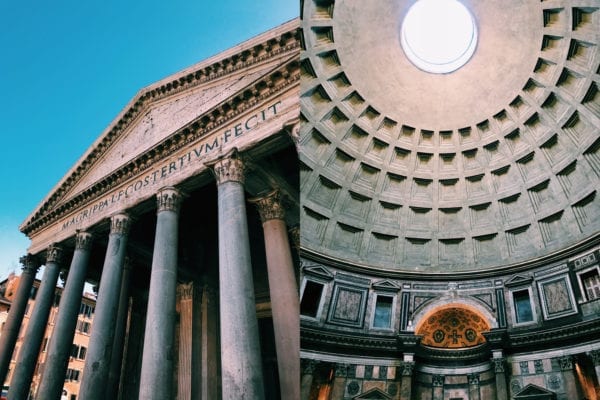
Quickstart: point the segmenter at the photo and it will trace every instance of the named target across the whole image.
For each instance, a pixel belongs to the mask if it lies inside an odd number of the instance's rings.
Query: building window
[[[307,279],[305,286],[302,297],[300,307],[300,314],[306,316],[316,318],[318,313],[319,307],[324,285]]]
[[[87,351],[86,347],[81,346],[79,350],[78,358],[82,360],[85,360],[86,353]]]
[[[35,300],[37,294],[38,288],[39,287],[34,286],[31,288],[30,297],[33,300]]]
[[[82,315],[83,315],[88,318],[91,318],[95,310],[94,307],[84,303],[81,303],[80,307],[80,311],[79,314]]]
[[[514,307],[516,322],[517,324],[529,322],[533,321],[534,319],[531,303],[529,289],[525,289],[512,292]]]
[[[65,377],[65,381],[73,381],[78,382],[79,380],[80,371],[78,370],[72,369],[68,369],[66,374]]]
[[[595,268],[590,270],[579,275],[587,300],[590,301],[600,298],[600,276],[597,268]]]
[[[48,343],[48,337],[46,337],[43,339],[42,348],[42,352],[46,352]]]
[[[88,334],[90,329],[90,324],[91,323],[80,320],[78,320],[77,325],[77,331],[82,332],[80,333]]]
[[[393,303],[393,297],[387,296],[377,295],[376,300],[374,316],[373,323],[373,328],[380,328],[387,329],[391,328],[392,313]]]

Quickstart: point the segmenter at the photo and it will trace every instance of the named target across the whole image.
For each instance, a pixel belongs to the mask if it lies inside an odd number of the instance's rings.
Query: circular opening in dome
[[[477,44],[477,28],[474,19],[469,11],[463,4],[456,0],[418,0],[409,10],[404,19],[401,29],[401,45],[406,55],[413,64],[424,71],[442,74],[454,71],[466,64],[473,54]]]

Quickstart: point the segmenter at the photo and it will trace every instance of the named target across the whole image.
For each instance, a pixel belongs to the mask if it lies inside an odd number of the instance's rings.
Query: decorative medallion
[[[359,393],[360,387],[359,383],[357,381],[353,381],[348,384],[347,389],[348,394],[353,395],[355,395]]]

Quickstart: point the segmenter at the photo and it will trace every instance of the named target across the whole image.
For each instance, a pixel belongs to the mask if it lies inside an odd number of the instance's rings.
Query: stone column
[[[348,364],[336,363],[334,369],[334,375],[330,397],[330,399],[343,399],[344,397],[348,372]]]
[[[75,250],[59,306],[54,329],[49,344],[42,378],[37,393],[37,400],[52,400],[60,398],[62,391],[77,322],[85,280],[88,267],[92,240],[92,236],[89,232],[78,231],[75,239],[76,243]]]
[[[120,288],[119,298],[119,302],[114,333],[113,348],[112,350],[105,400],[112,400],[117,399],[119,391],[120,376],[124,359],[124,348],[127,326],[127,317],[129,309],[129,287],[131,267],[129,260],[126,258],[124,264]]]
[[[251,200],[257,205],[263,226],[271,306],[281,393],[292,399],[298,399],[300,395],[300,388],[298,384],[298,377],[300,376],[299,353],[299,298],[294,269],[284,216],[284,211],[278,191],[274,191],[261,198]]]
[[[444,375],[433,375],[432,378],[432,400],[444,400],[444,387],[443,389],[445,377]]]
[[[148,304],[141,373],[139,398],[148,400],[153,399],[168,399],[173,397],[173,385],[174,331],[176,312],[176,296],[178,252],[178,223],[182,194],[176,189],[172,187],[160,189],[157,195],[157,222],[152,263]]]
[[[108,243],[98,292],[93,326],[87,352],[79,394],[81,398],[88,400],[97,400],[104,399],[106,391],[114,337],[115,322],[117,315],[123,267],[125,258],[130,220],[128,215],[123,212],[112,217]]]
[[[305,359],[301,359],[302,365],[301,390],[300,400],[308,400],[311,392],[314,377],[314,373],[317,366],[317,361],[313,360]]]
[[[18,336],[35,277],[40,264],[35,257],[31,255],[26,256],[21,257],[20,261],[23,266],[17,290],[11,305],[0,339],[0,383],[4,382],[8,373],[14,349]]]
[[[564,355],[566,356],[559,357],[558,360],[562,373],[564,380],[565,387],[565,391],[571,398],[575,398],[579,399],[583,397],[580,385],[578,384],[578,380],[575,374],[573,363],[573,356],[569,355]]]
[[[9,393],[8,397],[12,399],[26,399],[29,393],[30,388],[38,358],[40,349],[45,333],[51,308],[53,303],[59,273],[62,254],[62,249],[52,244],[47,250],[45,267],[43,277],[37,294],[34,308],[32,312],[22,344],[21,349],[10,385]]]
[[[178,383],[177,400],[190,400],[192,393],[192,332],[193,310],[193,296],[194,286],[192,281],[188,283],[180,284],[177,288],[177,297],[179,304],[179,355],[178,360],[179,364],[178,371]]]
[[[242,399],[263,400],[264,394],[261,355],[255,301],[244,192],[244,166],[242,161],[233,154],[216,162],[213,166],[218,188],[219,254],[219,285],[222,390],[222,399]]]
[[[415,362],[411,360],[407,361],[403,361],[401,365],[402,367],[401,389],[400,400],[411,400],[412,392],[412,380],[415,364]]]
[[[480,400],[480,379],[479,374],[469,374],[468,376],[469,390],[469,400]]]
[[[505,372],[505,360],[500,354],[497,358],[495,354],[491,361],[495,372],[496,396],[496,400],[508,400],[508,391]]]
[[[589,355],[595,368],[596,380],[599,383],[599,387],[597,389],[600,399],[600,350],[594,350],[589,353]]]

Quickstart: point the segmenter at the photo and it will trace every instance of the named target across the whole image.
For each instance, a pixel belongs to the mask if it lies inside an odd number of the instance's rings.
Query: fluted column
[[[194,287],[193,282],[178,285],[177,290],[177,296],[179,303],[179,349],[179,353],[178,383],[177,400],[190,400],[192,393],[192,340],[193,329],[192,325],[193,317],[193,299]]]
[[[37,393],[37,400],[56,400],[60,398],[62,391],[78,317],[84,285],[88,267],[92,240],[92,236],[89,232],[78,231],[75,239],[76,246],[59,306],[54,329],[48,348],[43,375]]]
[[[47,326],[49,315],[53,302],[58,278],[60,270],[60,266],[63,249],[52,244],[47,250],[45,267],[43,277],[37,295],[34,308],[30,317],[29,321],[10,385],[9,394],[9,398],[17,400],[20,399],[27,399],[32,381],[40,350]]]
[[[21,326],[35,276],[39,267],[39,263],[36,257],[28,255],[20,258],[20,261],[23,266],[21,275],[19,279],[19,285],[6,320],[0,339],[0,383],[5,381],[10,365],[15,346]]]
[[[479,374],[469,374],[468,376],[469,390],[469,400],[480,400],[480,378]]]
[[[89,343],[79,394],[81,398],[88,400],[104,400],[112,352],[114,337],[115,320],[117,316],[122,275],[130,223],[130,217],[123,212],[112,217],[108,243],[102,272],[95,310],[94,322]]]
[[[123,361],[123,356],[127,323],[127,316],[129,308],[129,287],[131,268],[131,264],[126,257],[124,264],[120,287],[119,299],[119,303],[114,334],[113,346],[110,365],[105,400],[112,400],[118,398],[119,388],[119,384]]]
[[[229,156],[214,163],[213,167],[218,189],[219,275],[221,358],[222,386],[222,399],[232,399],[263,400],[264,394],[261,357],[250,252],[244,192],[244,166],[241,160],[233,156]]]
[[[582,393],[581,388],[578,383],[578,380],[575,374],[573,362],[573,356],[569,355],[564,355],[566,356],[559,357],[558,360],[562,373],[564,380],[565,388],[565,392],[572,398],[576,398],[578,399],[582,398]]]
[[[301,389],[301,400],[308,400],[311,392],[314,376],[315,371],[318,362],[314,360],[302,359],[302,366]]]
[[[157,195],[157,222],[152,263],[146,326],[145,331],[139,397],[146,400],[155,399],[163,400],[173,397],[173,383],[174,331],[176,312],[176,297],[178,250],[178,232],[179,212],[182,199],[182,193],[174,187],[168,187],[160,190]]]
[[[300,399],[300,388],[298,384],[298,379],[300,375],[299,340],[299,300],[298,291],[284,217],[284,211],[278,191],[274,191],[263,197],[251,201],[257,205],[263,226],[271,306],[281,393],[285,393],[289,399]]]

